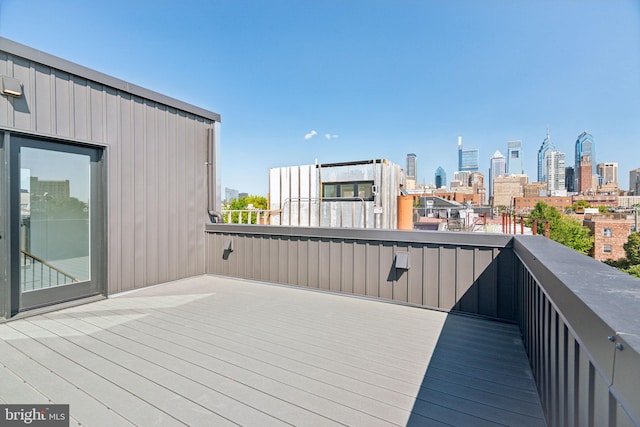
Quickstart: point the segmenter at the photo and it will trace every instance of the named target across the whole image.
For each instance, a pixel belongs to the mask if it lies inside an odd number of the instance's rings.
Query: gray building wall
[[[106,156],[107,220],[107,280],[109,294],[205,273],[203,224],[208,222],[207,205],[207,168],[208,132],[214,132],[220,119],[219,115],[105,75],[13,42],[0,37],[0,74],[18,79],[23,84],[23,96],[19,98],[0,97],[0,129],[104,147]],[[214,197],[220,198],[218,190]]]

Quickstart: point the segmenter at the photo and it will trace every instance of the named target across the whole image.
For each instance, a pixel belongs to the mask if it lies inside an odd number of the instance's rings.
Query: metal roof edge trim
[[[493,234],[438,232],[408,231],[373,229],[298,227],[267,225],[212,224],[206,224],[204,232],[213,233],[226,233],[264,235],[277,235],[297,237],[358,240],[388,241],[402,243],[440,244],[458,246],[477,246],[497,248],[512,248],[512,235]]]
[[[151,90],[86,67],[61,58],[2,37],[0,37],[0,50],[7,53],[87,79],[121,91],[172,107],[217,122],[221,122],[221,117],[219,114]]]

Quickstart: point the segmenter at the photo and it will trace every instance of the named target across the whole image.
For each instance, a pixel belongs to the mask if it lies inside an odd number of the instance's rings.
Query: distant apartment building
[[[529,197],[516,197],[514,201],[514,208],[517,213],[521,213],[530,212],[535,207],[537,203],[542,202],[550,206],[556,207],[558,210],[563,211],[572,205],[572,197],[568,196],[553,196],[537,197],[531,196]]]
[[[629,192],[633,193],[634,196],[640,196],[640,168],[632,170],[629,173]]]
[[[601,207],[614,208],[618,207],[618,203],[619,196],[616,194],[592,193],[585,194],[572,195],[572,204],[580,200],[584,200],[592,207]]]
[[[295,166],[269,169],[269,207],[270,213],[269,224],[276,225],[311,227],[363,228],[392,229],[397,228],[397,198],[400,194],[401,185],[405,186],[405,174],[400,166],[386,160],[371,160],[337,163]]]
[[[566,194],[565,181],[565,154],[559,151],[548,151],[545,156],[546,166],[546,182],[549,195],[554,196],[554,195],[559,196]]]
[[[508,176],[497,177],[494,181],[494,186],[493,207],[503,206],[510,207],[514,205],[514,199],[523,196],[523,186],[528,183],[528,175],[510,175]]]
[[[447,183],[446,174],[444,170],[440,165],[436,170],[435,175],[435,184],[436,188],[442,188],[447,186]]]
[[[629,209],[632,208],[637,205],[640,205],[640,195],[635,196],[631,195],[632,196],[619,196],[618,199],[618,207]]]
[[[506,165],[507,173],[512,175],[516,174],[520,175],[524,174],[524,164],[522,146],[522,141],[517,140],[515,141],[509,141],[506,161],[507,163]]]
[[[506,159],[498,149],[490,159],[489,178],[489,198],[493,197],[493,180],[497,177],[506,175]]]
[[[601,163],[597,164],[597,175],[600,177],[602,184],[618,183],[618,162],[608,162],[606,163]]]
[[[547,183],[533,182],[535,183],[525,184],[523,187],[523,197],[527,198],[536,197],[543,197],[547,195]]]
[[[628,240],[629,235],[633,232],[634,226],[634,219],[633,215],[623,214],[586,214],[583,223],[591,232],[594,238],[594,245],[590,253],[591,256],[597,260],[603,261],[609,259],[616,260],[627,257],[623,247]]]

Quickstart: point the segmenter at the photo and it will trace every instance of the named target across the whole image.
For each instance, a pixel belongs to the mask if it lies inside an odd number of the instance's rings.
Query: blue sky
[[[284,0],[164,1],[0,0],[0,36],[222,114],[222,149],[219,161],[223,186],[254,194],[267,195],[269,167],[384,158],[404,166],[407,152],[417,154],[419,182],[433,183],[435,169],[441,164],[450,180],[457,166],[457,136],[462,135],[464,147],[480,149],[481,171],[487,175],[490,157],[498,149],[506,155],[507,140],[523,140],[526,173],[536,180],[536,154],[549,126],[554,145],[566,154],[568,165],[574,163],[574,140],[585,129],[595,137],[597,162],[618,162],[621,187],[628,189],[628,171],[640,167],[640,3],[636,0],[520,0]]]

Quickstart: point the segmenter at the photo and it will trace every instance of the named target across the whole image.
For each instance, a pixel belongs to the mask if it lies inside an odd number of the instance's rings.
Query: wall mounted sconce
[[[22,94],[22,85],[19,80],[11,77],[5,76],[1,76],[1,83],[0,92],[4,95],[15,97],[20,97]]]
[[[394,265],[396,269],[399,269],[408,270],[410,266],[409,263],[409,253],[407,252],[396,252],[395,254],[394,261]]]

